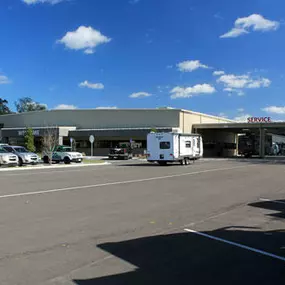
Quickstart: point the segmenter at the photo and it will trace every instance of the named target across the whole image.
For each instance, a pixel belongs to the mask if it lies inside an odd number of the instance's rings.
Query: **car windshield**
[[[0,148],[0,153],[6,153],[8,152],[1,147]]]
[[[23,147],[18,147],[13,149],[16,149],[14,150],[20,153],[28,153],[28,150]]]

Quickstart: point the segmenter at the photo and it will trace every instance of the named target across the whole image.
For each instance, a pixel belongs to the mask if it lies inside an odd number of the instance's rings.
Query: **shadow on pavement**
[[[277,213],[266,214],[268,216],[285,219],[285,200],[273,200],[271,201],[263,201],[249,204],[249,206],[261,208],[269,210],[276,211]],[[285,244],[285,241],[284,242]]]
[[[106,243],[99,245],[99,248],[137,267],[134,271],[85,280],[74,280],[73,282],[78,285],[89,285],[93,284],[102,285],[117,285],[130,284],[134,285],[163,284],[181,285],[184,284],[220,284],[224,285],[235,284],[268,284],[285,284],[285,262],[257,253],[192,233],[178,233],[174,234],[154,236],[112,243]],[[285,250],[281,251],[280,247],[285,246],[285,231],[279,230],[269,233],[250,228],[236,228],[222,228],[217,230],[205,232],[205,234],[218,237],[270,252],[279,255],[285,255]],[[114,268],[118,272],[118,266]]]
[[[265,159],[259,158],[230,158],[227,160],[232,161],[244,163],[253,164],[265,164],[274,165],[279,164],[283,165],[285,164],[285,160],[282,156],[282,158],[268,157],[270,158],[263,158]]]
[[[205,160],[201,159],[196,162],[191,162],[191,165],[195,165],[195,163],[212,162],[216,162],[216,163],[228,161],[229,162],[233,162],[242,163],[250,165],[285,165],[285,159],[270,159],[264,158],[266,159],[254,158],[226,158],[228,159],[222,158],[218,158],[208,159],[206,158]],[[160,166],[159,164],[155,163],[143,162],[139,163],[133,162],[134,163],[130,162],[131,163],[126,163],[118,164],[118,166],[128,166],[133,167],[131,166],[138,167],[166,167],[164,166]],[[165,166],[181,166],[179,162],[175,163],[169,163]]]
[[[132,163],[124,164],[120,164],[117,166],[122,166],[127,167],[125,166],[136,167],[163,167],[161,168],[165,167],[168,167],[181,166],[180,163],[168,163],[168,164],[164,166],[160,166],[160,165],[156,163],[142,162],[140,163]]]

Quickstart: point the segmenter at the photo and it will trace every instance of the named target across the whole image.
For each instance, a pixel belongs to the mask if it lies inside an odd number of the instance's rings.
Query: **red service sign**
[[[270,123],[271,121],[271,117],[249,117],[248,119],[248,123]]]

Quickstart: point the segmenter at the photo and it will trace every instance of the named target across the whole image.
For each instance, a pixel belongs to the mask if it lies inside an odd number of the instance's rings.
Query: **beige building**
[[[54,128],[56,130],[60,144],[70,144],[70,138],[76,141],[76,146],[78,150],[89,154],[90,150],[89,136],[94,135],[95,139],[94,150],[94,154],[104,154],[108,153],[109,148],[116,145],[121,142],[127,142],[131,141],[135,142],[138,152],[143,151],[146,147],[146,135],[153,129],[160,131],[171,132],[171,131],[187,133],[196,132],[192,125],[207,124],[232,123],[233,121],[222,118],[181,109],[161,108],[163,109],[109,109],[101,110],[97,109],[65,110],[55,110],[6,115],[0,116],[0,137],[3,142],[8,142],[11,144],[23,144],[25,131],[27,127],[33,128],[37,148],[41,147],[41,138],[45,135],[45,131],[49,128]],[[219,136],[234,143],[234,138],[223,132]]]

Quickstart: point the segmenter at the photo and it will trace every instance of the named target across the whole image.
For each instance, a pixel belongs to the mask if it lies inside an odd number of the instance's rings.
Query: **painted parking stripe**
[[[238,169],[255,166],[253,165],[247,165],[245,166],[239,166],[228,168],[221,168],[211,169],[193,172],[184,173],[164,176],[154,177],[141,179],[122,181],[112,182],[100,184],[86,185],[82,186],[78,186],[63,188],[52,189],[39,191],[29,192],[18,193],[12,194],[8,194],[0,196],[0,199],[4,199],[9,198],[25,196],[37,195],[53,193],[60,192],[73,191],[85,189],[96,188],[101,187],[118,185],[131,184],[145,182],[150,181],[161,180],[165,179],[181,177],[186,176],[192,176],[192,175],[208,173],[221,171],[225,171]]]
[[[269,257],[280,260],[284,262],[285,262],[285,257],[279,256],[268,252],[251,247],[241,244],[227,240],[217,237],[200,232],[190,229],[183,229],[187,232],[195,234],[210,239],[221,242],[227,244],[237,247],[253,252]]]

